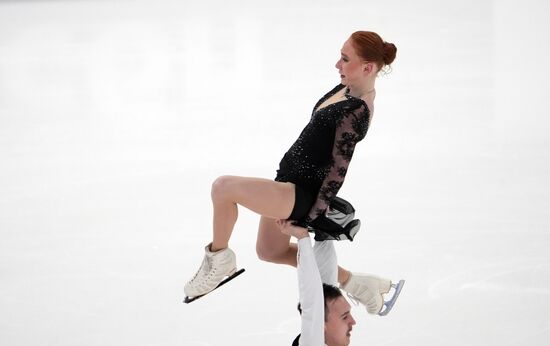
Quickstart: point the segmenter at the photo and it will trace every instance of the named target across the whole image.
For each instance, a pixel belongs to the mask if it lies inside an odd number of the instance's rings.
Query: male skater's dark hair
[[[332,285],[327,284],[323,284],[324,306],[324,318],[326,323],[328,315],[328,303],[337,299],[342,296],[340,289]],[[293,340],[292,346],[299,346],[299,342],[300,334]],[[297,308],[301,315],[302,312],[300,303],[299,302]]]
[[[327,321],[328,313],[328,303],[342,296],[340,289],[332,285],[327,284],[323,284],[324,306],[324,316],[325,321]],[[297,307],[300,314],[302,313],[301,306],[299,302]]]

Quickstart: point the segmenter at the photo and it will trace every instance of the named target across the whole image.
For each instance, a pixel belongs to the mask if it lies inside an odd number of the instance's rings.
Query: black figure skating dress
[[[364,138],[367,132],[369,125],[370,112],[366,103],[361,99],[347,95],[346,99],[327,106],[319,110],[316,109],[326,100],[346,86],[340,84],[334,88],[320,99],[313,108],[311,119],[295,142],[286,153],[280,163],[275,180],[281,182],[291,182],[316,197],[307,215],[303,215],[302,221],[310,222],[325,212],[331,201],[337,194],[344,181],[356,144]]]

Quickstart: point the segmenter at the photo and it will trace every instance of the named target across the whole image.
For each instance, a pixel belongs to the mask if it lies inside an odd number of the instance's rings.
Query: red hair
[[[385,42],[377,33],[368,31],[357,31],[352,34],[351,37],[352,44],[355,49],[357,55],[365,61],[375,62],[378,66],[378,70],[382,69],[382,68],[391,64],[395,60],[397,47],[392,43]]]

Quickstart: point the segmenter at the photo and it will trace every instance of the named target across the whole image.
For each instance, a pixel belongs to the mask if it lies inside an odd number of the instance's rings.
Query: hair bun
[[[397,50],[396,46],[392,43],[384,42],[384,51],[383,56],[385,65],[390,65],[395,59]]]

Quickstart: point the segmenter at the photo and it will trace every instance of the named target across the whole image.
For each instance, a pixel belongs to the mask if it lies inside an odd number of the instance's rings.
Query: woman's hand
[[[276,221],[276,222],[280,229],[282,233],[288,235],[296,237],[297,239],[301,239],[307,237],[309,237],[309,234],[306,228],[301,227],[294,225],[293,226],[293,221],[289,220],[284,220],[280,219]]]

